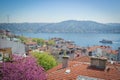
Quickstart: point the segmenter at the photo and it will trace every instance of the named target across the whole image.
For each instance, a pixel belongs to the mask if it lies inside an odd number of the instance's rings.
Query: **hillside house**
[[[32,50],[37,49],[38,45],[37,46],[37,42],[28,42],[24,44],[27,46],[28,50]]]
[[[91,56],[97,56],[95,57],[100,56],[105,57],[109,60],[111,60],[116,61],[117,59],[117,51],[115,50],[110,49],[112,48],[106,48],[98,46],[95,46],[88,49],[88,55]]]
[[[11,61],[12,57],[12,52],[11,48],[0,48],[0,61],[6,61],[6,59],[10,59]]]
[[[0,38],[3,38],[1,39],[6,38],[6,30],[0,30]]]
[[[21,55],[21,56],[25,54],[26,53],[25,50],[25,45],[24,44],[20,42],[12,41],[5,39],[1,39],[0,37],[0,46],[1,50],[3,48],[11,48],[12,52],[12,54],[14,54]]]

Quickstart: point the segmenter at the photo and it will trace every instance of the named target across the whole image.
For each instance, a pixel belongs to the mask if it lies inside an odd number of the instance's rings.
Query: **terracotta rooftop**
[[[88,50],[87,48],[88,52],[96,50],[98,48],[102,49],[102,50],[107,52],[108,53],[117,54],[119,52],[116,50],[112,50],[111,47],[107,46],[91,46],[93,47],[89,47]]]
[[[0,30],[0,33],[4,33],[6,31],[4,30]]]
[[[60,64],[57,66],[47,71],[47,73],[48,79],[46,80],[76,80],[79,75],[83,76],[94,77],[92,78],[97,78],[105,80],[120,80],[120,75],[119,77],[120,73],[120,65],[118,64],[115,65],[111,64],[109,66],[109,64],[106,66],[110,68],[109,71],[105,70],[100,70],[92,68],[90,68],[89,58],[87,57],[81,57],[81,59],[79,58],[75,60],[71,61],[69,61],[68,66],[69,67],[62,69],[62,64]],[[66,73],[66,70],[69,69],[70,71],[70,73]],[[85,60],[86,58],[86,62],[82,62]]]
[[[80,56],[82,57],[77,57],[74,59],[73,60],[73,61],[86,62],[90,62],[90,57],[86,56]]]
[[[36,45],[38,43],[34,42],[27,42],[26,45]]]

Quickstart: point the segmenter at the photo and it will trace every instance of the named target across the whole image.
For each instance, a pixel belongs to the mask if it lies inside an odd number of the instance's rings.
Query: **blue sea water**
[[[34,37],[35,39],[35,37],[39,38],[48,39],[55,37],[59,37],[65,39],[65,40],[69,40],[74,41],[76,45],[83,47],[86,47],[96,45],[103,45],[110,46],[114,49],[118,49],[119,46],[120,48],[120,34],[111,34],[113,33],[109,34],[103,34],[95,33],[97,34],[89,33],[22,33],[22,35],[29,37]],[[98,41],[104,40],[102,39],[111,40],[113,41],[113,44],[103,44]]]

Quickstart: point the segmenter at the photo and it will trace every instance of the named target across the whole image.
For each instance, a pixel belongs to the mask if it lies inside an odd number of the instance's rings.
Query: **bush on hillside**
[[[52,55],[49,55],[49,53],[43,52],[42,53],[38,52],[34,52],[33,55],[36,56],[34,57],[38,59],[37,60],[38,64],[42,66],[45,70],[48,70],[52,68],[57,65],[57,63],[55,59]]]
[[[33,38],[32,41],[37,42],[37,44],[42,46],[43,45],[45,44],[45,40],[40,38]]]
[[[28,42],[26,37],[22,36],[19,36],[19,39],[22,40],[20,41],[24,43]]]
[[[55,41],[53,40],[49,40],[47,44],[50,45],[55,45]]]

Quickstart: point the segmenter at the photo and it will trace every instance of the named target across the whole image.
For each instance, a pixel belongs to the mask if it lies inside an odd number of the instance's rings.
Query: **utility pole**
[[[10,19],[9,20],[10,16],[8,14],[7,17],[7,23],[11,22],[9,21]]]

